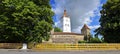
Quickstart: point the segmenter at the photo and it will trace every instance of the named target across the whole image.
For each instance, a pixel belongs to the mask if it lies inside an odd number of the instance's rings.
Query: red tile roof
[[[82,34],[75,33],[65,32],[55,32],[51,35],[84,35]]]

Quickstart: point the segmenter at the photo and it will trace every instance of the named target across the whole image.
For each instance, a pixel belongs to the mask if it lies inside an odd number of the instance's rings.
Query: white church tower
[[[66,10],[64,10],[64,14],[61,19],[61,28],[63,32],[71,32],[71,26],[70,17],[67,16]]]

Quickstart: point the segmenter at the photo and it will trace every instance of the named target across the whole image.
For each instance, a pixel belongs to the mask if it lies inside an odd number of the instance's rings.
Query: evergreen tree
[[[104,37],[104,41],[106,42],[115,43],[120,43],[120,0],[108,0],[107,3],[102,6],[102,10],[100,11],[101,15],[101,17],[99,21],[100,21],[100,25],[102,25],[97,29],[96,29],[95,33],[96,31],[96,35],[100,35],[99,34],[103,36]]]

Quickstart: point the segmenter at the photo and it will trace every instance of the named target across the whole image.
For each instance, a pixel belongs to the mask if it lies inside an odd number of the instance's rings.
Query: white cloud
[[[100,27],[100,25],[93,25],[88,27],[91,29],[96,29]]]
[[[55,22],[55,26],[60,27],[61,22],[60,21],[56,21],[58,22]]]
[[[73,32],[78,32],[76,33],[80,32],[80,30],[84,23],[85,24],[90,24],[92,22],[91,17],[93,17],[97,15],[99,15],[98,8],[100,5],[100,0],[55,0],[55,5],[56,5],[54,9],[52,10],[55,12],[56,16],[56,18],[58,22],[55,22],[55,23],[59,28],[60,22],[59,24],[59,20],[63,14],[64,9],[68,10],[67,11],[67,14],[70,16],[71,20],[72,33]],[[94,26],[90,28],[96,27],[98,26]]]

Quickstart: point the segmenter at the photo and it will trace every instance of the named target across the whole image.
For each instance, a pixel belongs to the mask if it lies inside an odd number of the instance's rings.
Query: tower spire
[[[64,11],[63,15],[61,19],[61,27],[63,28],[61,28],[63,32],[71,32],[71,26],[70,17],[67,16],[67,13],[65,8]]]
[[[66,8],[64,11],[64,17],[67,17]]]

